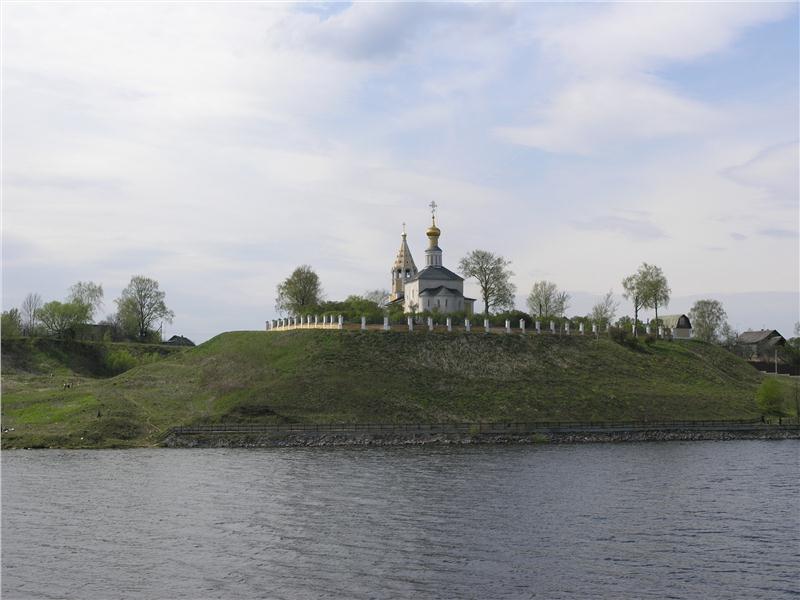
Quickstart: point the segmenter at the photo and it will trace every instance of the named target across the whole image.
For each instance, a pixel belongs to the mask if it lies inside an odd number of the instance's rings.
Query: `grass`
[[[715,346],[694,341],[659,342],[640,351],[629,350],[605,338],[431,333],[298,330],[283,332],[235,332],[223,334],[193,349],[168,353],[156,362],[137,366],[115,377],[93,377],[93,367],[65,352],[30,357],[27,363],[14,354],[19,346],[3,347],[3,428],[14,429],[3,434],[3,447],[60,446],[119,446],[156,444],[170,426],[219,422],[286,423],[441,422],[445,421],[638,420],[759,418],[753,395],[763,377],[742,360]],[[74,374],[77,383],[70,389],[62,390],[61,381],[40,370],[20,367],[38,362]],[[6,373],[7,361],[15,366]]]

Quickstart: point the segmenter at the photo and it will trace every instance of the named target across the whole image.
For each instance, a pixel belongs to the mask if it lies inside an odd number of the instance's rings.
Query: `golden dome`
[[[436,226],[435,222],[435,218],[433,218],[432,221],[432,226],[427,229],[426,234],[429,238],[432,237],[439,237],[441,233],[440,229]]]

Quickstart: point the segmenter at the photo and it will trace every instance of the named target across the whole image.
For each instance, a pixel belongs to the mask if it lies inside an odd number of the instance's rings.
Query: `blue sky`
[[[91,280],[105,285],[107,313],[132,274],[158,278],[177,317],[168,330],[202,341],[224,330],[261,328],[274,312],[275,286],[298,265],[308,263],[318,271],[329,299],[389,286],[388,272],[399,244],[400,223],[408,222],[411,250],[422,263],[429,201],[439,203],[445,263],[452,267],[469,250],[483,247],[512,259],[520,309],[535,280],[551,279],[574,295],[572,313],[581,314],[645,260],[663,267],[674,293],[668,312],[687,312],[697,296],[722,299],[736,328],[776,327],[788,335],[798,317],[800,258],[798,248],[798,9],[796,3],[488,4],[55,4],[7,3],[3,4],[3,308],[18,305],[27,292],[38,291],[46,300],[63,298],[74,281]]]

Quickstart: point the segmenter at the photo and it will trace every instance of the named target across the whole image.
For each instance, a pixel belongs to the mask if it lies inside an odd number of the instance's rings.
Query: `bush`
[[[634,336],[631,332],[623,328],[613,327],[609,331],[609,335],[614,342],[634,350],[640,349],[640,343],[638,338]]]
[[[110,351],[104,360],[109,371],[115,374],[118,374],[137,366],[138,362],[136,358],[131,353],[124,349]]]
[[[784,416],[783,405],[783,398],[780,384],[774,377],[766,377],[756,392],[756,402],[758,407],[764,415],[771,416]]]

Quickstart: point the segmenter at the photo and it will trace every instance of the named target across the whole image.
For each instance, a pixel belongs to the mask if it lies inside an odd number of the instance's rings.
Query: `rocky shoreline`
[[[624,443],[629,442],[670,441],[780,440],[787,439],[800,439],[800,429],[796,428],[741,431],[656,430],[642,431],[590,432],[547,432],[528,434],[461,434],[339,433],[308,432],[285,434],[244,433],[222,434],[170,434],[162,442],[161,446],[173,448],[257,448],[280,447],[364,447],[387,446],[447,445],[522,444]]]

